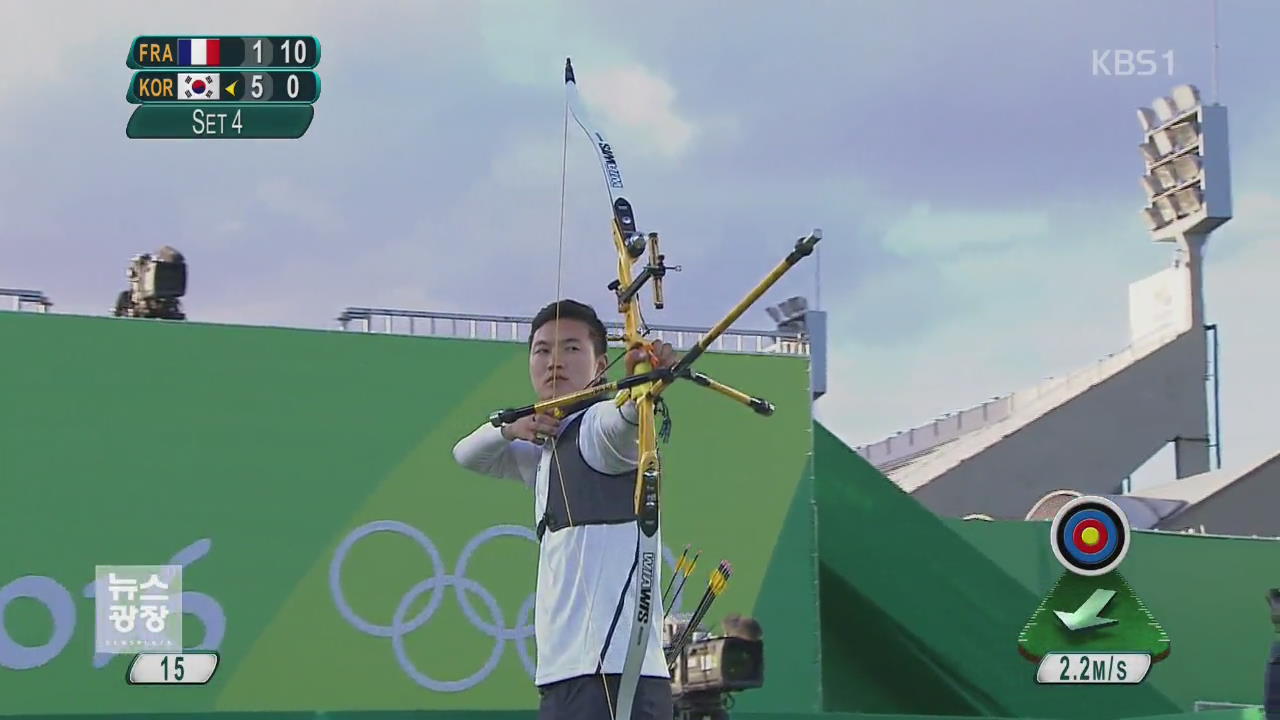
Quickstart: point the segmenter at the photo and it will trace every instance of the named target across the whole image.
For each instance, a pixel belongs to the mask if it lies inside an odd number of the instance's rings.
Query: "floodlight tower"
[[[1209,234],[1232,217],[1227,115],[1227,108],[1216,103],[1204,105],[1196,87],[1188,84],[1175,87],[1169,96],[1157,98],[1151,108],[1143,107],[1137,110],[1145,141],[1139,146],[1146,170],[1141,180],[1148,201],[1141,214],[1154,241],[1176,243],[1178,255],[1176,266],[1186,269],[1190,298],[1190,328],[1204,333],[1203,253]],[[1206,416],[1205,436],[1175,439],[1178,478],[1209,470],[1209,445]],[[1207,369],[1208,362],[1207,343],[1201,342],[1204,353],[1201,367]]]
[[[794,334],[798,340],[781,339],[772,347],[785,352],[793,352],[806,344],[810,363],[811,399],[816,400],[826,393],[826,312],[809,308],[807,299],[802,296],[795,296],[765,309],[775,322],[780,333]]]
[[[1138,108],[1138,117],[1144,131],[1144,141],[1139,147],[1145,161],[1145,173],[1140,181],[1147,193],[1147,206],[1140,210],[1154,241],[1177,243],[1183,260],[1191,271],[1193,283],[1193,322],[1203,326],[1203,302],[1200,270],[1204,245],[1210,232],[1232,218],[1227,118],[1227,108],[1217,104],[1203,105],[1195,85],[1180,85],[1168,96],[1155,99],[1152,108]]]

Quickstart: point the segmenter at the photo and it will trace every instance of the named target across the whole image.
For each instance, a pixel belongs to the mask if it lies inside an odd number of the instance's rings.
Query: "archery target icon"
[[[1070,572],[1085,576],[1103,575],[1117,568],[1127,553],[1130,543],[1130,526],[1124,512],[1111,500],[1095,496],[1082,496],[1072,500],[1058,511],[1051,525],[1051,547],[1056,558]]]

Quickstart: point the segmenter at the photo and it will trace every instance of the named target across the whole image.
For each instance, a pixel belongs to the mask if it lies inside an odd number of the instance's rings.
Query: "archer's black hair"
[[[534,335],[540,327],[557,319],[575,319],[586,324],[597,356],[605,356],[607,352],[607,330],[594,309],[589,305],[569,299],[551,303],[540,310],[532,320],[528,344],[531,348]]]

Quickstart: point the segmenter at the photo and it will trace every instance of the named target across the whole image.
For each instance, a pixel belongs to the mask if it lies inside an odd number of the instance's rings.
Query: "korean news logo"
[[[1171,77],[1174,73],[1174,53],[1172,49],[1162,52],[1152,49],[1094,49],[1092,53],[1092,75],[1097,76],[1115,76],[1119,77],[1136,76],[1151,76],[1163,71]]]
[[[182,598],[181,565],[148,565],[114,566],[95,566],[95,652],[113,654],[176,651],[182,651]]]

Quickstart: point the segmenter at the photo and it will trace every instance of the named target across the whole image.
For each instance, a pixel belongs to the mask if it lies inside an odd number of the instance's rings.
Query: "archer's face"
[[[530,351],[530,377],[534,389],[540,401],[584,389],[607,364],[606,357],[595,353],[587,324],[575,319],[561,318],[542,325],[534,335]]]

